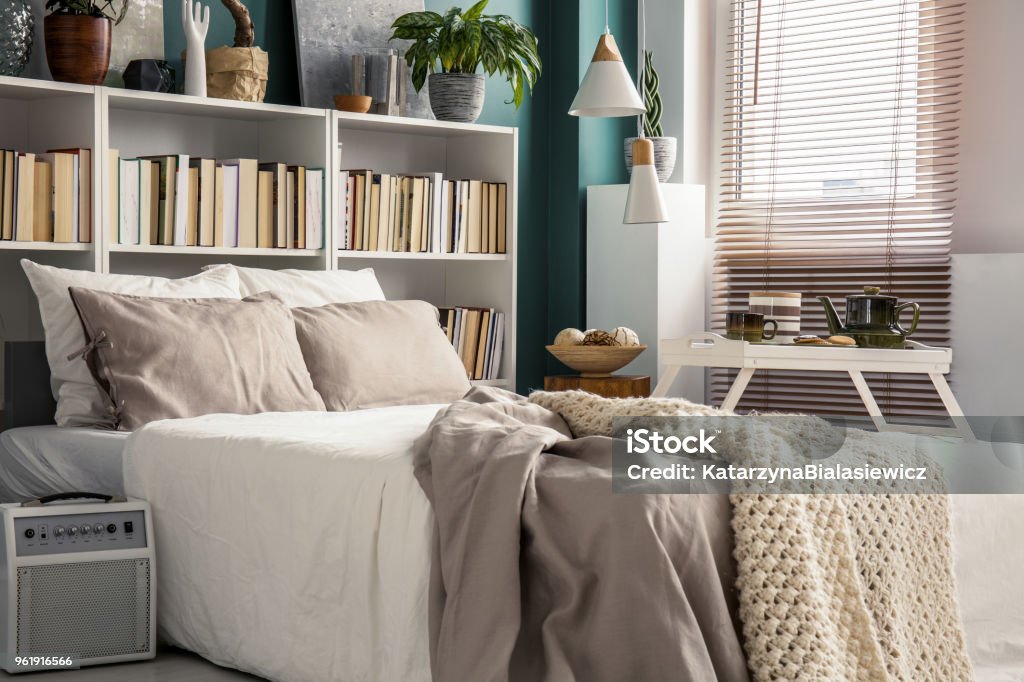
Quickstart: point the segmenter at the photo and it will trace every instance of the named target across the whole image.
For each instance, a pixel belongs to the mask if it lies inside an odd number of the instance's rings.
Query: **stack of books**
[[[92,162],[90,149],[65,149],[39,154],[0,149],[0,240],[72,243],[92,241]]]
[[[459,307],[440,308],[440,322],[449,340],[454,346],[466,369],[468,377],[473,380],[494,380],[499,378],[505,326],[505,313],[489,308]]]
[[[116,177],[111,178],[112,233],[119,244],[256,248],[324,249],[324,169],[279,163],[261,163],[254,159],[217,160],[205,158],[193,158],[183,154],[120,159],[117,150],[111,150],[110,169],[116,169]]]
[[[395,175],[365,170],[343,170],[339,176],[339,195],[336,201],[339,248],[343,250],[426,253],[507,253],[507,184],[475,180],[444,180],[441,173]]]

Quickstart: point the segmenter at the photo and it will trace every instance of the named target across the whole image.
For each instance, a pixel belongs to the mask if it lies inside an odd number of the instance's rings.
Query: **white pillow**
[[[57,402],[56,423],[61,426],[94,424],[108,421],[107,402],[94,383],[86,364],[80,357],[69,361],[66,357],[83,347],[86,342],[81,323],[69,293],[69,287],[80,287],[115,293],[166,298],[240,298],[238,276],[234,269],[223,267],[213,268],[187,278],[171,279],[156,277],[97,273],[89,271],[71,270],[42,265],[23,259],[21,264],[37,297],[45,335],[47,356],[51,371],[51,386]]]
[[[238,273],[241,295],[245,297],[268,291],[275,293],[288,307],[314,307],[334,303],[349,303],[367,301],[382,301],[386,300],[372,268],[368,268],[357,271],[313,271],[292,269],[276,270],[242,267],[229,264],[225,266],[215,265],[206,268],[225,267],[232,268]]]

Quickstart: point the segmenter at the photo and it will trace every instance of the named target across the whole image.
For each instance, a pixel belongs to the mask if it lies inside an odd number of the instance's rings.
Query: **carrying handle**
[[[40,497],[22,502],[21,507],[32,507],[43,506],[52,502],[80,499],[94,499],[109,503],[125,502],[126,498],[122,496],[116,496],[99,493],[83,492],[74,492],[58,493]]]
[[[914,333],[919,323],[920,317],[920,307],[918,303],[914,302],[908,302],[897,307],[895,312],[896,318],[896,328],[906,337],[908,337]],[[914,312],[911,326],[909,330],[904,329],[899,322],[900,313],[907,308],[912,308]]]

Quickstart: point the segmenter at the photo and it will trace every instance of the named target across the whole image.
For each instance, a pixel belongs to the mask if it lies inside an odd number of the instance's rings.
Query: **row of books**
[[[39,154],[0,149],[0,240],[73,243],[92,241],[92,162],[90,149],[74,149],[52,150],[44,154]]]
[[[458,253],[507,253],[507,184],[475,180],[445,180],[440,173],[396,175],[365,170],[344,170],[340,172],[337,222],[340,248],[345,250],[399,252]]]
[[[505,326],[505,313],[489,308],[459,307],[440,308],[440,320],[449,340],[454,346],[466,369],[468,377],[473,380],[493,380],[499,378]]]
[[[119,244],[257,248],[320,249],[324,247],[324,169],[277,163],[261,163],[254,159],[217,160],[206,158],[192,158],[185,154],[121,158],[117,150],[111,150],[110,169],[116,169],[116,178],[111,179],[111,205],[118,208],[111,229]]]

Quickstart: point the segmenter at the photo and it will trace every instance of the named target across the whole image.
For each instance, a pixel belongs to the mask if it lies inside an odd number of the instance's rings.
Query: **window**
[[[873,285],[922,306],[921,324],[913,339],[932,345],[949,345],[950,242],[956,184],[957,115],[962,57],[963,0],[732,0],[726,59],[726,87],[711,314],[712,329],[724,329],[725,312],[746,310],[750,291],[772,290],[802,292],[802,333],[827,332],[819,295],[830,295],[842,315],[846,296]],[[862,414],[864,410],[847,376],[772,371],[756,373],[739,408],[810,410],[822,414]],[[885,412],[905,415],[931,414],[942,409],[927,379],[881,375],[868,378]],[[721,401],[735,372],[714,371],[711,376],[711,398]]]

